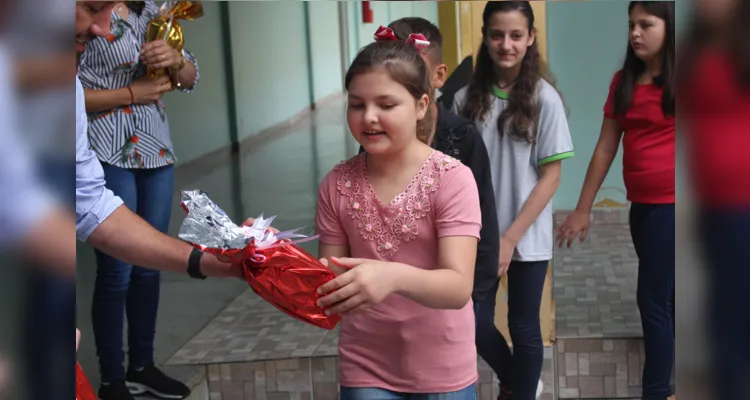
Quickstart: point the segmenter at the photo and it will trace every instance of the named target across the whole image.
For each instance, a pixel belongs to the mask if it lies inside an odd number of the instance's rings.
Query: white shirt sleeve
[[[566,115],[565,109],[561,98],[555,89],[545,81],[540,81],[541,86],[539,95],[541,106],[539,121],[539,129],[537,139],[537,162],[539,166],[555,161],[566,159],[574,156],[573,146]]]
[[[76,229],[77,239],[85,242],[94,230],[119,207],[123,204],[122,200],[105,187],[104,173],[101,164],[94,153],[89,147],[87,128],[87,117],[85,109],[85,101],[83,89],[80,81],[76,77],[76,209]]]

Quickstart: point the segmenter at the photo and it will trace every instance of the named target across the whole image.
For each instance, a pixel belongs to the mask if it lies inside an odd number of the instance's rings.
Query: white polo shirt
[[[501,136],[497,128],[497,120],[508,103],[507,99],[501,98],[501,93],[494,94],[491,112],[484,121],[475,121],[488,150],[500,232],[502,234],[511,226],[540,178],[540,166],[553,161],[562,160],[574,156],[573,147],[564,107],[561,99],[554,87],[544,80],[540,80],[538,98],[541,104],[537,139],[535,145],[506,134]],[[540,215],[518,242],[513,257],[517,261],[542,261],[551,260],[554,247],[552,201],[549,202]],[[468,87],[464,87],[457,92],[454,98],[453,111],[458,113],[464,103]]]

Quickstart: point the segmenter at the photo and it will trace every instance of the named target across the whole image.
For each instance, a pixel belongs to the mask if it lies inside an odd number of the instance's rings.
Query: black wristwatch
[[[201,272],[200,265],[200,261],[204,253],[200,250],[194,247],[189,257],[187,272],[190,277],[196,279],[206,279],[206,276]]]

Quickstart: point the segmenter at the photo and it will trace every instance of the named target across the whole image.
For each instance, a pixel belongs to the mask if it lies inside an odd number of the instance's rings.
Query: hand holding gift
[[[322,296],[316,304],[326,309],[326,315],[345,315],[363,311],[379,303],[391,294],[397,292],[399,279],[398,274],[400,269],[393,263],[374,260],[351,258],[332,258],[332,262],[336,265],[340,274],[337,278],[320,287],[317,292]]]
[[[340,320],[338,315],[326,316],[324,309],[316,304],[319,297],[317,291],[319,287],[336,278],[336,273],[297,245],[298,243],[315,239],[297,233],[298,229],[283,232],[270,228],[274,217],[268,219],[261,217],[246,221],[249,225],[237,226],[230,219],[205,193],[195,190],[182,192],[182,205],[188,214],[180,228],[179,237],[205,252],[221,257],[240,261],[244,279],[257,294],[281,311],[297,319],[325,329],[333,329]]]
[[[181,64],[182,60],[181,52],[171,47],[163,40],[159,39],[142,45],[140,58],[143,63],[147,65],[150,69],[155,71],[159,70],[163,70],[167,68],[176,68]]]
[[[159,15],[150,21],[147,27],[145,38],[145,43],[141,51],[141,59],[147,66],[147,75],[153,79],[168,73],[170,67],[178,69],[185,61],[182,55],[184,40],[182,28],[177,20],[193,20],[203,15],[203,7],[199,1],[167,1],[159,8]]]

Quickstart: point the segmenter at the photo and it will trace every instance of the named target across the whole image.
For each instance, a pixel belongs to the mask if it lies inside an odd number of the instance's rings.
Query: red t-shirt
[[[633,100],[625,115],[614,115],[614,93],[621,74],[619,70],[613,77],[604,110],[605,118],[616,119],[623,131],[623,174],[628,200],[632,202],[654,204],[667,204],[675,202],[675,121],[673,116],[665,117],[662,110],[662,88],[655,84],[637,85],[633,95]]]
[[[699,203],[710,206],[750,206],[750,90],[743,89],[737,81],[736,68],[731,59],[724,54],[707,50],[695,58],[688,86],[680,89],[680,113],[686,121],[687,147],[690,163],[691,181],[696,191]]]

